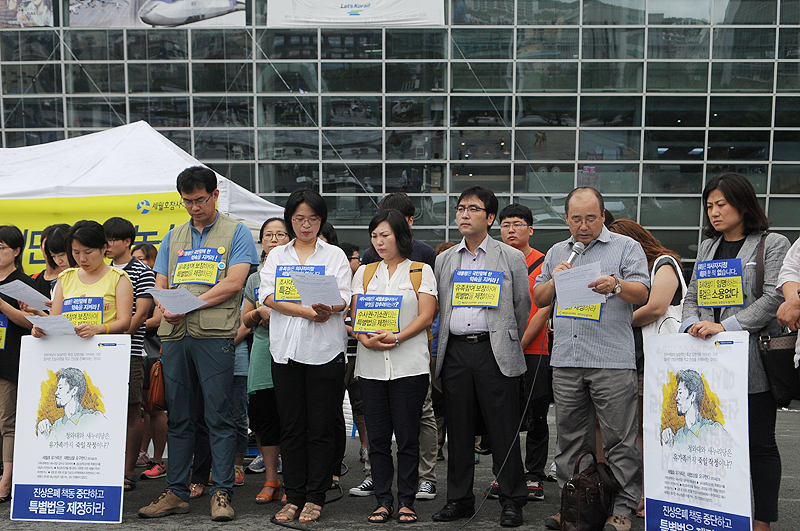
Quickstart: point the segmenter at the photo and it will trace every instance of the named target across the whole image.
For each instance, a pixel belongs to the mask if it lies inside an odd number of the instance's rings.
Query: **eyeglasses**
[[[213,194],[204,199],[182,199],[181,204],[187,208],[195,205],[199,206],[204,204],[208,202],[211,198]]]
[[[5,251],[6,249],[10,249],[12,248],[6,245],[0,245],[0,252]]]
[[[273,233],[271,232],[267,232],[263,234],[263,240],[271,240],[274,238],[279,240],[284,239],[288,236],[287,232],[280,231],[278,232]]]
[[[584,218],[577,216],[569,218],[569,224],[576,226],[580,226],[584,224],[588,225],[592,225],[602,218],[598,216],[589,215]]]
[[[357,257],[350,257],[349,260],[356,260],[360,262],[361,262],[361,257],[355,256]]]
[[[293,223],[297,223],[297,224],[302,226],[307,222],[311,225],[318,224],[321,220],[321,218],[317,216],[303,217],[305,216],[293,216],[291,219]]]
[[[513,227],[515,231],[516,230],[522,230],[530,226],[530,225],[527,224],[522,222],[515,222],[513,223],[502,223],[499,227],[503,230],[508,230]]]
[[[486,208],[480,207],[476,205],[471,205],[467,206],[463,205],[457,205],[456,210],[459,214],[463,214],[465,211],[469,211],[471,213],[476,213],[480,211],[486,211]]]

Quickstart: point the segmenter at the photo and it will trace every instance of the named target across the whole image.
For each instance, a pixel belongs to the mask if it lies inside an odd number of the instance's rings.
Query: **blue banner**
[[[738,515],[702,508],[647,498],[646,503],[646,512],[647,516],[646,531],[653,531],[747,531],[751,529],[750,519],[746,516]]]
[[[31,520],[121,523],[122,496],[122,486],[100,486],[16,484],[12,501],[14,519]]]

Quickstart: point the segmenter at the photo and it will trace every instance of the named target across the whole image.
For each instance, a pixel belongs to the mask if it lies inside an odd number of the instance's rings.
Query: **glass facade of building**
[[[240,29],[6,29],[0,31],[0,72],[3,147],[16,147],[72,137],[139,120],[146,121],[199,160],[278,205],[295,189],[314,186],[324,194],[341,241],[368,242],[366,227],[383,193],[405,190],[416,202],[415,236],[432,244],[461,237],[454,225],[456,198],[467,185],[480,184],[493,188],[503,206],[515,200],[533,209],[536,229],[533,243],[542,250],[565,237],[564,196],[576,185],[596,186],[604,195],[611,214],[637,220],[692,263],[700,239],[701,193],[706,179],[721,171],[737,171],[749,176],[775,227],[794,241],[800,228],[797,212],[800,185],[800,0],[454,0],[446,5],[448,25],[441,28],[266,29],[266,4],[258,0],[247,9],[248,26]]]

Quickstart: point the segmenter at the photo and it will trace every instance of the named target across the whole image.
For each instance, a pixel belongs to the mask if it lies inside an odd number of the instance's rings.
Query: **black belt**
[[[470,343],[477,343],[487,341],[491,338],[489,332],[483,332],[481,333],[472,334],[466,335],[459,335],[451,334],[450,336],[453,340],[464,341]]]

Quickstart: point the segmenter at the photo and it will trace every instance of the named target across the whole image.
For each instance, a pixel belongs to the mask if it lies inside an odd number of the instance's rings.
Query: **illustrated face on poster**
[[[107,421],[100,391],[94,386],[86,373],[74,367],[66,367],[54,373],[48,370],[49,378],[41,383],[42,395],[39,405],[37,423],[37,436],[52,439],[62,439],[70,437],[69,433],[103,430]]]
[[[662,423],[661,442],[663,447],[671,449],[675,447],[680,450],[688,450],[690,445],[719,446],[725,442],[727,433],[724,427],[724,418],[718,397],[710,389],[703,375],[693,369],[684,369],[675,374],[669,373],[670,381],[663,385],[664,402],[662,406]]]

